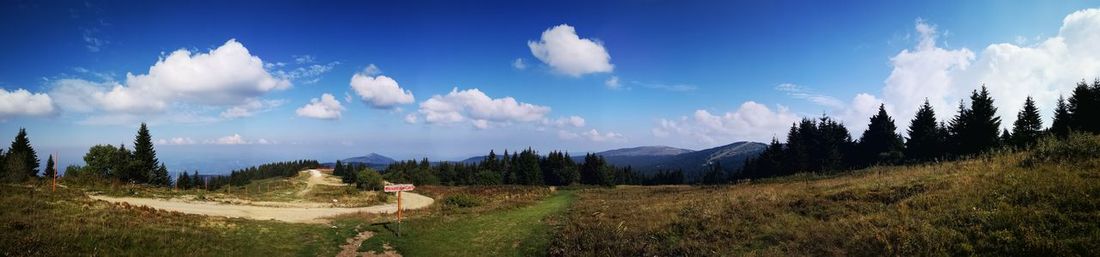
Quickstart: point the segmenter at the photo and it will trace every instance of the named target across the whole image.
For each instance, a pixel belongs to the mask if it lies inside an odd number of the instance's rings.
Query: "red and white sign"
[[[415,186],[412,184],[396,184],[392,185],[388,185],[384,186],[384,192],[394,192],[407,191],[411,191],[415,189]]]

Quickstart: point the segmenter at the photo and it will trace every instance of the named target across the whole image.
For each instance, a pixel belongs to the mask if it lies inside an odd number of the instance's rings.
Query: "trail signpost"
[[[411,191],[415,189],[415,186],[412,184],[393,184],[384,186],[384,192],[396,192],[397,198],[397,208],[396,212],[397,216],[397,236],[400,237],[400,227],[402,215],[402,203],[401,192],[406,191]]]

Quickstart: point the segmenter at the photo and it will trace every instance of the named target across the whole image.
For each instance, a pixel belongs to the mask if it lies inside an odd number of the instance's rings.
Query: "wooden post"
[[[397,237],[401,237],[401,191],[397,191]]]

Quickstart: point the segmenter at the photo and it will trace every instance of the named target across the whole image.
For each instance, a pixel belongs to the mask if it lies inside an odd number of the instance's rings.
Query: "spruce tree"
[[[192,176],[190,179],[190,184],[192,188],[200,188],[204,186],[206,182],[198,175],[197,170],[192,172]]]
[[[1000,117],[996,116],[997,109],[994,105],[994,101],[989,94],[987,88],[983,85],[980,91],[974,91],[971,96],[971,121],[969,124],[968,134],[967,138],[973,143],[975,148],[973,153],[977,153],[987,151],[999,145],[999,133],[1001,122]]]
[[[882,162],[891,163],[900,160],[903,144],[901,136],[896,133],[897,128],[893,120],[887,113],[884,108],[884,104],[880,104],[878,113],[870,118],[870,122],[867,129],[863,133],[860,139],[859,146],[861,154],[859,163],[866,164],[870,164]]]
[[[146,124],[142,122],[134,141],[134,148],[133,157],[135,162],[134,171],[136,176],[134,180],[140,183],[148,183],[162,185],[167,181],[167,174],[160,174],[159,168],[159,164],[149,131]]]
[[[168,170],[164,163],[160,163],[159,167],[153,172],[152,184],[166,187],[171,186],[172,182],[170,177],[168,173]]]
[[[7,170],[7,172],[11,173],[9,177],[19,179],[30,177],[38,177],[40,161],[37,156],[36,152],[33,148],[30,142],[27,134],[25,128],[20,128],[19,132],[12,142],[8,150],[8,159],[16,158],[8,161],[18,161],[22,163],[19,165],[14,165]]]
[[[961,99],[960,101],[957,113],[949,122],[945,131],[948,136],[946,145],[951,149],[951,153],[955,155],[964,155],[974,152],[973,147],[967,140],[969,124],[971,119],[971,113],[969,109],[968,110]]]
[[[1062,96],[1060,96],[1057,101],[1056,110],[1055,108],[1052,124],[1049,130],[1053,134],[1061,138],[1067,137],[1071,129],[1070,128],[1071,121],[1070,120],[1072,117],[1068,109],[1066,102]]]
[[[44,177],[48,179],[53,178],[57,175],[54,158],[53,155],[49,155],[51,156],[48,156],[47,164],[45,170],[43,171],[44,175]]]
[[[905,143],[905,155],[908,159],[920,161],[926,161],[941,156],[940,152],[944,149],[943,144],[944,139],[937,124],[934,110],[926,98],[924,103],[918,110],[908,129],[909,138]]]
[[[1100,81],[1094,82],[1094,86],[1090,86],[1082,80],[1077,85],[1073,91],[1071,96],[1068,101],[1068,107],[1069,113],[1073,116],[1070,120],[1070,126],[1071,130],[1095,133],[1100,133],[1100,120],[1096,120],[1100,115]]]
[[[1013,145],[1017,147],[1027,147],[1035,143],[1041,134],[1042,128],[1042,123],[1039,111],[1031,97],[1030,96],[1026,98],[1023,108],[1017,115],[1017,119],[1014,123],[1011,140]]]
[[[180,189],[187,189],[191,188],[191,180],[189,175],[184,171],[185,172],[180,172],[177,179],[176,180],[176,187]]]

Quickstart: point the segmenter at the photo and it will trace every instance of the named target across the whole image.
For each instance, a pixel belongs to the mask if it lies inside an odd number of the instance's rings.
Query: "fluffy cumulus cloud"
[[[377,75],[379,72],[376,66],[372,64],[362,72],[353,75],[351,79],[350,85],[363,102],[375,108],[389,109],[399,105],[412,103],[415,101],[412,92],[401,88],[395,79],[382,75]]]
[[[311,99],[310,103],[296,110],[297,116],[319,119],[326,119],[330,120],[339,119],[344,108],[341,104],[332,94],[325,93],[319,98],[315,98]]]
[[[519,122],[535,122],[543,120],[546,114],[550,112],[549,107],[520,102],[511,97],[492,98],[475,88],[460,91],[454,87],[451,92],[446,95],[435,95],[425,101],[421,102],[418,113],[422,115],[425,122],[432,124],[449,124],[467,122],[477,128],[487,128],[495,124]]]
[[[10,117],[29,116],[40,116],[52,114],[54,110],[53,102],[50,96],[44,93],[32,93],[24,89],[19,89],[10,91],[0,88],[0,121]]]
[[[900,117],[911,117],[917,108],[927,97],[934,106],[940,119],[947,119],[953,114],[960,99],[965,99],[971,91],[983,85],[988,87],[996,101],[1004,127],[1011,125],[1026,96],[1032,96],[1043,113],[1047,127],[1057,98],[1061,95],[1068,95],[1077,82],[1100,77],[1100,48],[1095,46],[1100,38],[1100,9],[1087,9],[1074,12],[1065,17],[1056,36],[1038,40],[1030,45],[1007,43],[991,44],[976,54],[968,49],[947,49],[937,46],[936,38],[938,34],[935,27],[919,20],[915,28],[921,36],[917,46],[911,50],[904,50],[890,60],[894,68],[883,91],[885,101],[898,107]]]
[[[967,48],[952,50],[941,48],[936,45],[938,34],[936,27],[918,19],[915,28],[919,35],[919,40],[913,49],[906,49],[889,59],[893,69],[885,81],[883,92],[886,101],[900,108],[899,117],[911,117],[926,98],[936,107],[941,118],[949,117],[948,106],[956,106],[949,103],[951,98],[955,98],[962,88],[974,88],[978,84],[964,85],[955,83],[954,74],[968,69],[976,54]]]
[[[59,99],[58,105],[66,111],[89,112],[99,111],[117,115],[121,117],[136,114],[161,114],[173,106],[209,106],[227,108],[224,116],[247,114],[241,108],[254,107],[256,102],[265,103],[259,98],[271,91],[287,89],[292,86],[289,80],[275,76],[265,70],[263,61],[258,57],[254,56],[238,41],[232,39],[217,48],[204,53],[194,53],[185,49],[180,49],[160,58],[145,74],[127,73],[124,82],[108,81],[98,82],[79,79],[63,79],[52,81],[53,88],[50,93]]]
[[[527,65],[523,58],[516,58],[512,63],[512,67],[518,70],[525,70],[527,67]]]
[[[566,24],[562,24],[551,28],[543,32],[539,41],[528,41],[528,45],[533,55],[538,59],[560,73],[575,77],[591,73],[612,72],[614,67],[610,62],[610,56],[602,43],[596,40],[579,37],[573,27]]]
[[[750,101],[742,104],[737,110],[718,115],[712,114],[706,110],[697,110],[690,116],[683,116],[678,119],[659,119],[656,127],[652,129],[652,133],[657,137],[680,136],[688,137],[703,143],[711,144],[747,140],[765,142],[774,137],[784,140],[787,129],[800,118],[786,107],[780,106],[773,110],[762,104]]]

